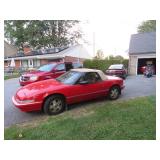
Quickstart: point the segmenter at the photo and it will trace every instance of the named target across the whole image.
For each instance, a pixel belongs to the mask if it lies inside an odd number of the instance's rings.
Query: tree
[[[8,20],[4,22],[5,30],[5,37],[11,44],[15,45],[21,50],[23,49],[23,45],[24,43],[28,43],[29,45],[35,49],[46,48],[56,47],[67,46],[71,44],[77,44],[79,39],[83,36],[80,30],[73,28],[80,22],[76,20],[46,20],[42,21],[38,20]]]
[[[137,29],[138,33],[151,32],[156,31],[156,20],[147,20],[149,21],[145,21],[140,24]]]
[[[124,57],[120,55],[118,55],[113,58],[116,60],[123,61],[124,59]]]
[[[97,52],[95,58],[96,59],[103,59],[104,55],[102,50],[97,50]]]
[[[124,57],[120,55],[112,56],[114,55],[110,55],[104,59],[109,60],[114,60],[123,61],[124,59]]]

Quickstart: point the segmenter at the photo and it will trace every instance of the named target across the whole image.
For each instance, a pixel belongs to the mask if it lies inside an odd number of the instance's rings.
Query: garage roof
[[[135,34],[131,35],[130,43],[129,48],[129,54],[145,53],[156,53],[156,32],[145,32],[147,33],[143,33]]]

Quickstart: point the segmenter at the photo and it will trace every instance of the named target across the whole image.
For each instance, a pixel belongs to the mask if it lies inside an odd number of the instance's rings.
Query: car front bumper
[[[26,112],[35,111],[41,110],[42,106],[42,102],[38,102],[26,103],[21,103],[17,102],[15,96],[13,96],[12,99],[12,101],[15,107],[16,107],[22,111]]]

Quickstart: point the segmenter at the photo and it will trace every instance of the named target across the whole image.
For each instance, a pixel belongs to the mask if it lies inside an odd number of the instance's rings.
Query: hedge
[[[120,60],[115,60],[117,59],[111,60],[106,59],[104,60],[98,59],[94,59],[92,60],[85,60],[83,64],[85,68],[98,69],[104,71],[107,69],[108,69],[109,66],[113,64],[124,64],[125,67],[128,68],[128,59]]]

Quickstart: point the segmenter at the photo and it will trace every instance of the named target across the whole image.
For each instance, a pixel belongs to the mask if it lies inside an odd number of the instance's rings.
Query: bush
[[[107,69],[108,69],[109,66],[113,64],[124,64],[125,67],[128,68],[128,59],[119,60],[115,59],[109,60],[108,59],[102,60],[98,59],[94,59],[92,60],[85,60],[84,62],[84,66],[85,68],[98,69],[104,71]]]

